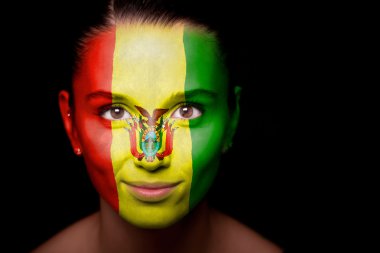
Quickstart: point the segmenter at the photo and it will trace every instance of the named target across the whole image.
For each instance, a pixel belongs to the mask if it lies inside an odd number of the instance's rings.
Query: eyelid
[[[119,107],[120,107],[129,112],[128,107],[122,104],[116,103],[112,103],[114,104],[108,104],[100,107],[99,112],[100,115],[101,113],[106,111],[112,108]]]
[[[171,113],[170,117],[178,119],[189,120],[191,120],[200,117],[204,113],[203,106],[197,103],[189,102],[184,102],[179,104],[174,107],[175,108],[173,112]],[[175,117],[173,116],[181,107],[185,107],[184,106],[192,107],[195,108],[198,112],[200,114],[193,118],[186,118],[178,116],[179,117]]]
[[[188,102],[183,102],[179,103],[175,106],[173,107],[176,109],[177,109],[183,106],[190,106],[194,107],[203,112],[203,110],[204,106],[201,104],[195,102],[191,102],[187,101]]]
[[[127,118],[131,118],[132,117],[132,113],[126,108],[128,107],[122,104],[108,104],[110,105],[106,105],[100,108],[99,113],[100,116],[107,120],[112,121],[125,120],[125,118],[124,117],[120,119],[111,119],[106,117],[105,114],[109,112],[109,110],[113,109],[114,108],[120,108],[126,112],[129,116],[127,116]]]

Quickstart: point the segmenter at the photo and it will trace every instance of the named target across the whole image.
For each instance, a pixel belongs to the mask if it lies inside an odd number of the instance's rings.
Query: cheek
[[[190,124],[192,142],[193,148],[192,147],[194,166],[194,170],[207,170],[210,164],[213,164],[218,162],[221,152],[222,147],[224,143],[224,138],[227,128],[228,124],[227,119],[228,119],[227,108],[219,108],[211,111],[204,115],[204,117],[201,122],[195,122]]]
[[[217,173],[223,140],[224,132],[223,123],[215,121],[209,125],[191,129],[192,142],[193,176],[191,189],[190,208],[192,208],[198,204],[203,198],[212,184]]]
[[[111,162],[110,149],[112,141],[112,130],[102,125],[97,122],[89,119],[83,121],[81,126],[78,127],[81,129],[80,135],[79,135],[81,143],[83,147],[85,159],[91,164],[96,167],[102,167],[102,165],[107,164]]]
[[[224,132],[213,125],[208,125],[210,126],[200,128],[192,129],[191,131],[192,135],[193,145],[192,152],[194,165],[193,166],[194,171],[207,169],[209,164],[214,162],[218,160],[220,153],[222,145],[223,137]]]
[[[120,174],[123,169],[127,164],[127,160],[132,158],[131,152],[130,151],[130,147],[129,134],[127,130],[123,128],[118,127],[120,128],[113,127],[112,132],[112,145],[110,145],[110,158],[108,158],[112,160],[112,165],[114,174],[117,180],[118,183],[119,181],[121,176]]]
[[[82,120],[78,122],[78,130],[80,128],[79,137],[83,150],[83,155],[90,178],[95,188],[103,199],[104,199],[111,205],[114,210],[118,211],[118,199],[114,174],[111,154],[112,132],[111,128],[107,127],[98,120],[92,120],[91,117],[82,116]]]

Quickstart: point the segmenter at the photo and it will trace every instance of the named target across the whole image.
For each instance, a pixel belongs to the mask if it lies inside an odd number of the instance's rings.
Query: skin
[[[217,74],[224,70],[218,62],[218,54],[209,34],[192,26],[187,31],[182,23],[170,27],[137,25],[139,32],[130,37],[132,44],[125,40],[116,42],[117,28],[95,36],[90,42],[74,81],[74,108],[70,107],[70,94],[63,90],[58,97],[64,125],[74,150],[81,149],[90,176],[100,196],[100,210],[70,226],[33,251],[33,253],[55,252],[108,253],[129,252],[151,253],[193,252],[206,253],[249,252],[272,253],[283,252],[278,247],[239,222],[209,207],[204,197],[215,175],[220,155],[223,149],[229,145],[238,121],[238,110],[228,113],[225,79],[219,80]],[[176,128],[173,140],[173,153],[161,160],[148,161],[144,159],[138,160],[131,152],[128,118],[139,115],[136,105],[141,106],[151,114],[157,108],[169,109],[164,118],[171,120]],[[181,183],[165,201],[148,203],[132,197],[125,180],[148,180],[176,180],[180,179]],[[116,105],[128,111],[127,120],[115,120],[111,118],[121,111],[116,109],[110,114],[110,106]],[[194,108],[193,114],[183,113],[183,103],[189,101],[203,108]],[[121,27],[121,35],[133,35],[133,29]],[[126,59],[122,57],[129,50],[137,56]],[[113,54],[121,44],[125,53]],[[173,50],[173,46],[182,41],[182,47]],[[133,69],[133,76],[127,75],[129,67]],[[165,61],[156,62],[160,55]],[[199,66],[191,68],[183,68],[190,65]],[[141,46],[149,46],[137,51]],[[140,66],[142,58],[145,63]],[[187,39],[187,47],[183,46]]]
[[[149,230],[141,229],[123,221],[121,217],[111,209],[109,205],[102,200],[100,212],[96,213],[85,218],[65,229],[43,244],[30,253],[48,253],[52,252],[59,253],[123,253],[128,252],[151,253],[192,253],[196,252],[203,253],[279,253],[283,252],[280,248],[257,233],[234,219],[208,207],[205,202],[200,203],[192,212],[179,222],[168,228],[157,230]]]
[[[119,25],[108,32],[101,34],[88,43],[87,52],[83,55],[81,67],[74,79],[74,111],[68,104],[69,96],[68,92],[61,92],[61,111],[73,111],[73,119],[64,116],[65,125],[73,147],[81,149],[91,178],[101,197],[105,199],[122,218],[137,226],[145,228],[162,228],[170,226],[182,218],[202,200],[210,186],[217,172],[218,163],[223,146],[230,142],[238,120],[238,110],[230,116],[227,104],[227,80],[215,38],[210,34],[196,28],[179,24],[169,27],[140,24],[134,24],[127,26]],[[131,154],[131,138],[129,130],[134,118],[142,117],[139,108],[143,108],[149,115],[153,115],[155,110],[164,110],[163,119],[169,121],[174,132],[172,153],[161,160],[139,159]],[[162,201],[149,201],[143,197],[136,196],[131,186],[142,183],[169,184],[177,184],[169,196]],[[191,110],[192,113],[184,114],[182,110]],[[162,136],[165,141],[167,130]]]

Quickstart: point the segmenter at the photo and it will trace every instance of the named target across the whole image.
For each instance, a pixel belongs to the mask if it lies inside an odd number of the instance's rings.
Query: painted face
[[[183,217],[202,200],[209,188],[216,174],[221,150],[228,132],[235,130],[230,128],[227,101],[227,80],[214,37],[206,32],[180,24],[168,27],[144,24],[117,25],[113,30],[97,36],[88,42],[88,47],[83,56],[79,71],[75,77],[73,86],[75,115],[74,133],[81,147],[91,180],[99,193],[123,219],[137,226],[147,228],[161,228],[169,226]]]

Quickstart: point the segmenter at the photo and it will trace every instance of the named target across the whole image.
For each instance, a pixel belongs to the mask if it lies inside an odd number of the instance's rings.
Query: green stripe
[[[227,73],[221,58],[217,43],[213,35],[199,30],[185,27],[184,36],[184,45],[186,57],[186,67],[185,98],[187,102],[199,104],[204,110],[203,115],[197,119],[190,120],[190,128],[192,143],[193,174],[190,195],[190,209],[194,208],[205,195],[209,189],[217,173],[218,163],[223,142],[223,137],[227,128],[228,124],[227,87]],[[206,90],[215,95],[212,99],[207,93],[195,96],[190,91],[196,89],[201,89]]]

